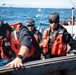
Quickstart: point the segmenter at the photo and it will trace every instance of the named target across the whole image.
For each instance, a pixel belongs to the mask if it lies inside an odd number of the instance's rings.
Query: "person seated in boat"
[[[35,26],[35,22],[32,18],[28,18],[30,19],[26,20],[26,25],[29,30],[34,36],[37,42],[40,43],[42,40],[42,33],[37,30]],[[41,50],[41,49],[40,48],[40,50]]]
[[[35,26],[35,22],[32,18],[28,18],[30,19],[26,20],[26,25],[29,30],[34,36],[37,42],[40,43],[42,39],[42,33],[37,30]]]
[[[67,20],[66,21],[68,24],[68,26],[72,25],[72,16],[69,16],[71,17]],[[73,26],[75,21],[75,16],[73,16]]]
[[[25,25],[24,27],[21,22],[15,23],[10,25],[4,21],[0,20],[0,38],[1,46],[0,47],[2,60],[3,59],[7,60],[7,65],[5,62],[6,66],[10,66],[14,68],[15,67],[19,67],[23,66],[23,63],[26,62],[35,60],[39,60],[40,58],[40,51],[38,42],[36,41],[34,37]],[[1,65],[1,61],[0,63]]]
[[[74,22],[74,25],[76,25],[76,19]]]
[[[68,26],[68,23],[64,20],[63,22],[62,20],[62,25],[64,26]]]
[[[43,55],[45,59],[49,58],[62,56],[66,56],[67,50],[67,44],[69,44],[71,48],[71,49],[75,49],[76,51],[76,40],[74,40],[69,32],[67,32],[66,28],[65,28],[61,25],[59,24],[59,20],[60,18],[58,13],[56,12],[52,12],[54,13],[50,13],[48,16],[48,20],[50,27],[45,30],[42,37],[42,41],[40,45],[43,47]]]

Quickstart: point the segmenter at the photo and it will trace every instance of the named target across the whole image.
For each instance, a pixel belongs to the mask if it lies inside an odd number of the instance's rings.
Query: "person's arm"
[[[70,35],[65,29],[63,36],[63,42],[70,45],[72,49],[75,49],[76,51],[76,40],[74,40],[72,36],[71,37],[71,33]]]
[[[29,51],[29,48],[25,46],[21,46],[20,50],[18,54],[19,55],[23,56],[21,57],[23,58],[19,58],[18,56],[11,62],[6,65],[7,66],[11,66],[12,68],[17,67],[23,66],[22,63],[23,60],[27,55]]]
[[[23,57],[24,60],[27,55],[29,51],[29,48],[25,46],[21,46],[20,51],[18,54],[18,55],[22,55]]]
[[[21,58],[20,58],[17,56],[14,60],[7,64],[7,66],[15,67],[19,67],[22,66],[22,62],[23,60],[27,55],[31,46],[32,39],[29,32],[26,28],[23,27],[23,29],[22,27],[18,34],[18,38],[21,46],[20,49],[19,53],[17,54],[21,56]]]

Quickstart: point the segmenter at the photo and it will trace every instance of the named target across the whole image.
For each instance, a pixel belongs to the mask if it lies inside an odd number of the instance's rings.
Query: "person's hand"
[[[43,60],[45,59],[44,55],[42,53],[40,59]]]
[[[7,66],[11,66],[11,68],[18,68],[22,66],[23,66],[22,61],[23,60],[17,57],[15,59],[6,65]]]

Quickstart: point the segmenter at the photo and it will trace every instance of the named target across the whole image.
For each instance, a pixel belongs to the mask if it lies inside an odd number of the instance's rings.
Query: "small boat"
[[[76,63],[76,55],[68,55],[70,56],[65,56],[52,58],[48,59],[41,60],[33,61],[25,63],[24,62],[24,66],[20,68],[17,68],[5,67],[6,66],[0,67],[0,74],[10,72],[15,75],[76,75],[76,65],[75,67]]]

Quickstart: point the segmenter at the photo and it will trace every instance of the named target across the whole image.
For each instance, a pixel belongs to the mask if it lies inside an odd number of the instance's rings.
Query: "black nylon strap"
[[[16,56],[15,52],[13,51],[10,45],[10,42],[8,41],[3,41],[2,47],[5,55],[9,58],[11,59],[12,57],[15,58]]]

